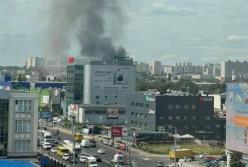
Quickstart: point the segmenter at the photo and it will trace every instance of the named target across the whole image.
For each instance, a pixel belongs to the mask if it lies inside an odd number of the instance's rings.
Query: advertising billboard
[[[134,70],[132,66],[104,66],[98,65],[100,66],[94,66],[92,73],[93,88],[97,90],[129,90],[134,88],[133,82],[134,84]]]
[[[108,109],[107,107],[106,115],[107,119],[118,119],[118,114],[119,116],[118,112],[119,113],[118,111],[118,107],[109,107]]]
[[[232,84],[227,84],[226,105],[227,109],[226,126],[226,145],[227,149],[236,151],[248,154],[248,84],[242,83],[230,83]]]
[[[120,127],[115,126],[111,127],[111,136],[114,137],[122,137],[123,131],[123,127]]]

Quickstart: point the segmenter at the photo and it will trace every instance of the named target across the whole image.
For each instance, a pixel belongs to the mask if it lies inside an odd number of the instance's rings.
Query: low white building
[[[5,91],[1,90],[0,93],[0,157],[33,157],[37,155],[37,145],[38,107],[38,95],[27,92],[21,92]]]

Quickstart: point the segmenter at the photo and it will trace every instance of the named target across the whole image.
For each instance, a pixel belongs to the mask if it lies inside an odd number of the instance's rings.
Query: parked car
[[[70,159],[70,155],[66,153],[62,156],[63,160],[68,161]]]

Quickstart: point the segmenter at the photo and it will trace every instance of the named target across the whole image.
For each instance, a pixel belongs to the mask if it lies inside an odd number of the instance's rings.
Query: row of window
[[[131,112],[131,115],[136,117],[137,118],[147,118],[148,116],[148,114],[144,114]]]
[[[31,127],[31,121],[29,120],[16,120],[16,128],[15,129],[17,133],[30,133],[32,128]]]
[[[173,116],[169,116],[167,117],[169,121],[170,120],[191,120],[189,119],[196,120],[196,117],[194,116],[189,117],[185,116],[180,116],[182,117],[178,116],[174,116],[176,117],[173,119]],[[210,118],[211,117],[207,116],[206,115],[205,120],[210,120]],[[166,118],[164,117],[159,117],[160,120],[164,120]]]
[[[31,144],[30,140],[15,140],[14,144],[14,148],[15,152],[30,152],[30,148],[31,150],[30,146],[30,142]]]
[[[31,112],[31,100],[16,100],[15,103],[15,112]]]
[[[140,122],[131,120],[131,124],[134,125],[142,127],[146,129],[148,127],[148,123]]]
[[[174,110],[172,109],[178,110],[182,109],[187,110],[194,110],[192,111],[196,110],[196,105],[182,105],[182,106],[178,104],[176,105],[169,104],[168,107],[169,110]]]
[[[172,125],[168,125],[167,128],[163,126],[158,126],[158,131],[165,131],[167,129],[171,129],[174,127]],[[196,129],[198,127],[194,126],[191,126],[191,127],[187,125],[185,125],[182,127],[186,130],[190,129],[188,128],[192,129]],[[209,130],[212,128],[208,125],[206,125],[205,128]],[[217,123],[216,128],[221,128],[221,126],[222,125],[218,124]],[[224,127],[225,129],[225,124]]]
[[[131,102],[131,106],[142,107],[144,107],[149,108],[149,104],[139,103]]]

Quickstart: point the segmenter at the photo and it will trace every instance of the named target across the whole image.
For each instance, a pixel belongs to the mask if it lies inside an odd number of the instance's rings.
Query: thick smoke
[[[83,56],[93,56],[102,57],[104,61],[110,64],[112,63],[115,56],[126,56],[126,50],[122,47],[117,47],[113,44],[113,40],[118,38],[121,35],[123,22],[125,20],[119,0],[52,0],[52,7],[51,12],[52,14],[51,18],[50,31],[50,52],[54,55],[60,54],[62,55],[64,54],[60,52],[65,52],[70,46],[70,39],[72,32],[77,33],[78,41],[81,47],[80,54]]]

